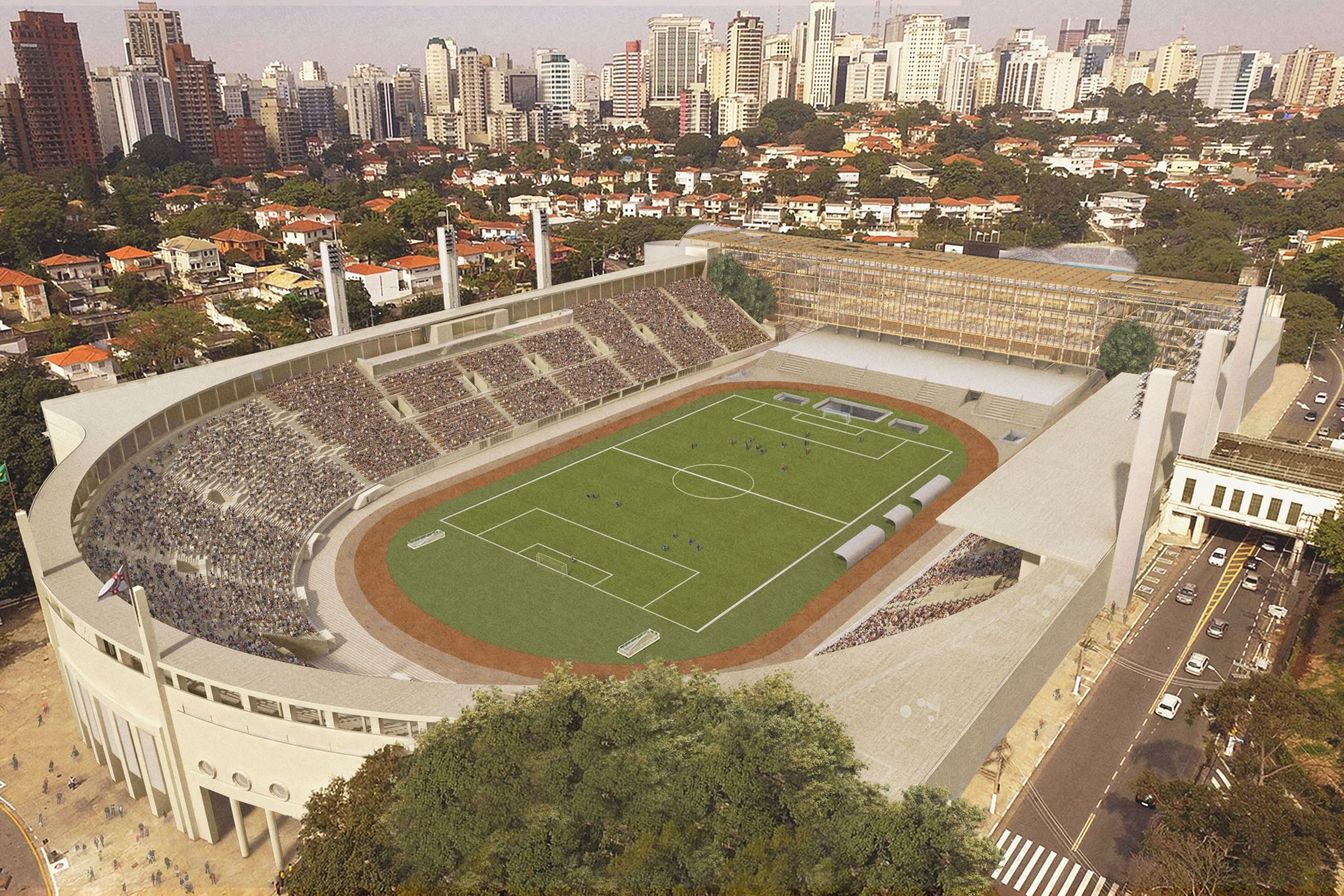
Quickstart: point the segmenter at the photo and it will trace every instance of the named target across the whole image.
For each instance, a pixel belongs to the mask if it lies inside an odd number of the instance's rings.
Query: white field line
[[[891,453],[907,443],[930,447],[934,447],[883,431],[864,427],[856,427],[857,432],[850,433],[825,424],[825,418],[815,417],[810,421],[812,425],[851,436],[860,436],[871,435],[896,442],[894,446],[879,454],[872,454],[836,445],[794,432],[781,430],[745,418],[756,410],[763,408],[790,413],[788,409],[753,399],[748,399],[756,402],[756,407],[743,412],[733,418],[734,421],[796,439],[805,439],[810,442],[871,460],[883,460]],[[799,416],[810,417],[806,412],[796,411],[790,414],[790,419],[798,420]]]
[[[899,487],[893,490],[799,557],[722,611],[695,631],[699,633],[713,624],[830,542],[842,532],[869,514],[947,459],[953,453],[947,449],[933,449],[943,452],[939,458]],[[927,448],[934,447],[923,445]]]
[[[537,548],[542,548],[553,555],[554,559],[564,562],[564,557],[569,556],[574,563],[604,574],[602,578],[598,579],[590,584],[597,585],[602,584],[614,575],[610,571],[572,556],[567,552],[553,547],[543,542],[536,542],[521,550],[516,552],[527,559],[531,559],[543,566],[547,565],[524,552],[531,552]]]
[[[795,510],[822,518],[835,523],[845,524],[843,520],[763,494],[752,489],[743,489],[739,486],[732,484],[698,473],[693,470],[644,456],[620,447],[615,450],[630,457],[638,459],[700,479],[718,484],[727,488],[737,489],[744,495],[750,495]]]

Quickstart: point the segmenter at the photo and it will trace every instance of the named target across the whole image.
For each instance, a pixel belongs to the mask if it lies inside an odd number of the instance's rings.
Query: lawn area
[[[550,658],[599,663],[689,659],[740,645],[777,627],[845,571],[845,563],[832,554],[835,548],[868,524],[890,527],[880,517],[938,473],[956,480],[966,468],[966,451],[956,436],[920,417],[865,403],[840,414],[819,409],[829,394],[799,390],[783,401],[776,390],[745,390],[701,398],[435,507],[408,523],[390,542],[386,559],[392,577],[408,598],[428,613],[466,634],[514,650]],[[651,628],[660,638],[628,660],[616,648]],[[890,425],[896,418],[929,427],[921,433]]]

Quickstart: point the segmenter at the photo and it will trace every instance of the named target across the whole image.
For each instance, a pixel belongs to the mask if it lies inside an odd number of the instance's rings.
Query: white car
[[[1220,546],[1212,552],[1209,558],[1209,564],[1220,567],[1225,565],[1228,553],[1226,548]]]
[[[1248,572],[1243,579],[1242,586],[1245,590],[1253,592],[1258,591],[1259,581],[1258,573]]]
[[[1326,404],[1328,401],[1328,396],[1326,392],[1318,392],[1315,397],[1315,404]]]
[[[1174,719],[1180,708],[1182,702],[1180,697],[1174,694],[1166,693],[1159,702],[1154,711],[1155,715],[1167,719]]]
[[[1204,670],[1208,667],[1209,661],[1209,657],[1201,653],[1196,652],[1190,656],[1185,666],[1185,672],[1195,676],[1201,676]]]
[[[1279,541],[1275,536],[1267,535],[1262,538],[1259,549],[1263,551],[1272,553],[1277,551],[1279,547]]]

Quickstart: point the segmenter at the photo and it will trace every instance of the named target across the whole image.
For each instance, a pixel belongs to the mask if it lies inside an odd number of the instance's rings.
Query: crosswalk
[[[1003,889],[1026,896],[1122,896],[1124,891],[1120,884],[1113,882],[1072,860],[1009,830],[1004,829],[996,844],[1003,854],[991,877]]]
[[[1208,778],[1208,782],[1213,788],[1221,790],[1229,790],[1231,787],[1231,780],[1224,764],[1220,761],[1213,768]]]

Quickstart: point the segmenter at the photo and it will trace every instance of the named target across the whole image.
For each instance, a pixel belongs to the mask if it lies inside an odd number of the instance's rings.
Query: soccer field
[[[866,525],[883,525],[882,515],[938,473],[956,480],[966,467],[966,449],[951,433],[915,415],[856,401],[847,413],[823,408],[828,392],[745,390],[699,399],[437,506],[409,523],[390,541],[387,554],[388,571],[407,597],[431,615],[473,637],[514,650],[551,658],[597,663],[687,659],[738,646],[779,626],[846,570],[833,550]],[[617,649],[650,630],[657,632],[626,648],[641,648],[628,658]],[[890,424],[897,419],[929,426],[922,434]]]

